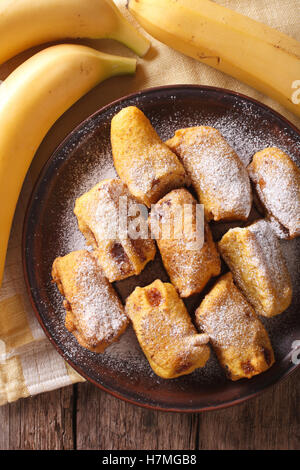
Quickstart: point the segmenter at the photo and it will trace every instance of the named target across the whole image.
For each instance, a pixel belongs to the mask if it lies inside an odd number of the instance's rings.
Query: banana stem
[[[140,33],[128,22],[122,19],[119,24],[117,31],[113,32],[109,38],[114,39],[120,42],[135,52],[139,57],[143,57],[148,51],[150,47],[150,41],[146,38]]]
[[[111,57],[107,58],[108,70],[109,76],[115,75],[119,75],[134,74],[136,70],[136,63],[137,63],[136,59],[123,57],[119,56],[109,56]],[[102,55],[102,59],[103,61],[103,57]]]

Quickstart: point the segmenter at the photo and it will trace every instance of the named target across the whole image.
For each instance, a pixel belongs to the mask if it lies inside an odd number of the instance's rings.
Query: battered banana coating
[[[120,236],[119,225],[120,204],[126,200],[127,214],[133,206],[138,204],[138,201],[130,194],[126,185],[120,179],[108,179],[102,181],[86,193],[76,200],[74,212],[77,217],[79,228],[85,237],[88,244],[92,246],[106,277],[112,282],[126,278],[130,276],[139,274],[148,262],[154,259],[156,250],[154,241],[150,238],[142,239],[143,238],[131,239],[126,233],[124,238]],[[132,217],[128,216],[126,221],[128,225]]]
[[[229,145],[220,132],[215,128],[204,126],[200,126],[177,130],[173,138],[169,139],[166,143],[173,152],[178,156],[184,167],[197,193],[200,202],[204,205],[205,215],[207,220],[246,220],[250,212],[252,203],[252,196],[250,183],[247,171],[243,164],[235,152]]]
[[[119,176],[127,185],[131,193],[141,202],[149,207],[171,190],[185,185],[186,181],[186,175],[183,167],[176,156],[161,140],[155,131],[150,122],[140,109],[132,106],[123,109],[113,117],[111,124],[111,141],[114,163],[117,172]]]
[[[300,235],[300,170],[288,155],[276,147],[263,149],[255,154],[251,163],[248,167],[248,171],[256,189],[258,195],[270,219],[273,223],[273,227],[281,238],[294,238]]]
[[[171,284],[157,280],[143,288],[137,287],[131,295],[127,298],[125,310],[131,320],[139,342],[154,372],[162,378],[169,379],[188,374],[196,369],[204,366],[210,356],[210,351],[207,345],[208,335],[198,334],[182,301],[179,297],[175,289]]]
[[[204,299],[196,311],[196,323],[200,330],[208,334],[213,347],[220,363],[225,368],[228,378],[234,381],[244,378],[250,378],[267,370],[274,362],[274,353],[267,332],[251,306],[233,282],[232,273],[227,273],[219,279],[213,288]]]
[[[128,319],[124,312],[123,306],[112,286],[104,276],[95,258],[87,250],[81,250],[72,252],[65,256],[56,258],[53,264],[52,273],[53,280],[57,285],[60,292],[65,297],[64,306],[66,311],[65,324],[66,328],[75,336],[80,345],[94,352],[100,353],[104,351],[107,346],[116,341],[125,330],[128,324]]]
[[[279,314],[286,310],[290,304],[292,299],[292,286],[290,276],[281,249],[280,244],[273,231],[265,220],[261,220],[245,228],[235,228],[231,229],[226,233],[218,244],[219,251],[232,272],[236,283],[240,288],[247,299],[252,305],[257,313],[264,316],[269,317]]]
[[[187,189],[181,188],[170,192],[155,205],[152,208],[149,220],[151,225],[159,229],[158,236],[156,240],[159,248],[163,263],[172,283],[179,293],[180,297],[188,297],[196,293],[201,292],[211,277],[216,276],[220,274],[221,266],[220,258],[215,246],[209,226],[205,221],[202,212],[197,212],[197,202]],[[169,233],[163,233],[167,226]],[[180,232],[176,233],[176,225]]]

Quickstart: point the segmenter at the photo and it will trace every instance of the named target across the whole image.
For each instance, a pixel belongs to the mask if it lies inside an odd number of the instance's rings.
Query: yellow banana
[[[66,38],[109,38],[117,40],[130,48],[140,56],[144,55],[149,48],[150,42],[138,32],[123,16],[115,5],[112,0],[0,0],[0,64],[27,48],[50,41]]]
[[[133,59],[109,55],[81,45],[67,45],[63,44],[45,49],[32,57],[16,69],[0,86],[0,215],[0,285],[2,277],[7,246],[11,225],[17,201],[25,176],[35,153],[45,135],[57,119],[76,101],[100,82],[112,76],[135,73],[136,61]]]
[[[233,76],[273,98],[297,115],[300,115],[300,101],[297,97],[296,86],[300,79],[300,43],[293,39],[265,25],[215,3],[209,0],[129,0],[129,10],[144,28],[149,33],[160,41],[185,54]]]

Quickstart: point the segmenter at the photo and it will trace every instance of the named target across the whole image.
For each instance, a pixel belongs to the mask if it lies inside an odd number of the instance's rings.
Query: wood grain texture
[[[238,406],[223,410],[195,415],[163,413],[138,408],[120,401],[100,391],[88,384],[79,385],[77,408],[77,448],[82,449],[165,449],[295,449],[300,449],[300,389],[299,384],[300,370],[289,378],[280,384],[272,388],[259,397]],[[89,405],[93,411],[88,410]]]
[[[198,424],[198,415],[174,414],[153,411],[134,406],[119,400],[97,389],[89,384],[79,384],[78,388],[77,413],[77,449],[117,449],[121,450],[130,449],[195,449],[196,439]]]
[[[216,412],[212,412],[200,415],[198,449],[205,449],[296,449],[300,449],[300,389],[299,385],[300,375],[300,369],[291,376],[278,385],[273,387],[260,396],[241,405]]]
[[[35,397],[20,400],[15,403],[1,407],[0,412],[0,449],[9,449],[13,450],[24,449],[28,450],[73,449],[73,392],[72,387],[67,387],[59,390],[39,395]]]
[[[299,385],[300,369],[289,378],[258,397],[238,406],[219,411],[196,414],[178,414],[157,412],[133,406],[110,396],[88,383],[80,384],[20,401],[0,408],[0,449],[108,449],[128,450],[141,449],[154,450],[216,449],[300,449],[300,389]]]

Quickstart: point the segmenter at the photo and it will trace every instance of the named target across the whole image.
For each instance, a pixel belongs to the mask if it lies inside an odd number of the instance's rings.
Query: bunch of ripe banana
[[[300,84],[300,43],[294,39],[267,26],[209,0],[129,0],[128,5],[130,11],[148,33],[165,44],[181,52],[228,74],[244,82],[276,100],[300,117],[300,91],[295,90]]]
[[[0,86],[0,252],[0,286],[3,272],[8,240],[17,200],[26,174],[34,155],[42,140],[52,125],[71,105],[100,82],[114,75],[134,74],[137,60],[105,54],[91,48],[79,45],[63,44],[47,48],[33,56],[16,69]],[[144,55],[149,47],[149,42],[124,18],[111,0],[0,0],[0,64],[21,51],[38,44],[67,37],[112,38],[124,43],[140,56]]]

